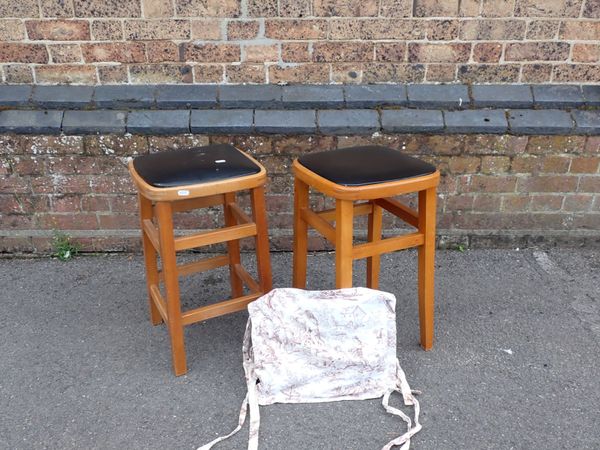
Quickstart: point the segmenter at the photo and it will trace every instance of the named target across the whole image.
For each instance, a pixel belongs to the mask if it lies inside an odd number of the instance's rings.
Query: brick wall
[[[600,83],[600,2],[596,0],[207,0],[3,0],[0,5],[0,81],[4,83],[76,84],[151,83],[362,83],[395,82]]]
[[[127,157],[158,150],[218,142],[231,142],[253,154],[264,164],[270,174],[266,193],[273,249],[291,249],[293,189],[289,165],[295,156],[318,149],[330,149],[369,142],[391,146],[435,163],[443,174],[439,191],[438,226],[441,246],[450,246],[460,243],[477,247],[505,245],[515,247],[544,244],[600,245],[600,136],[426,135],[322,136],[208,136],[201,135],[157,136],[126,135],[88,136],[50,136],[0,135],[0,145],[3,155],[0,173],[0,252],[48,252],[53,230],[60,229],[82,243],[86,251],[139,249],[137,202],[126,168]],[[222,217],[217,209],[208,213],[183,213],[176,220],[183,228],[210,228],[220,224]],[[383,222],[388,229],[395,229],[400,224],[388,217]],[[324,248],[324,242],[314,237],[311,246],[315,249]],[[326,207],[324,197],[312,197],[316,206]]]

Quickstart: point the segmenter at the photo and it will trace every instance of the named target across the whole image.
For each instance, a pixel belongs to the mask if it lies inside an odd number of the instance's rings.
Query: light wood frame
[[[247,304],[270,291],[272,287],[272,279],[264,191],[266,172],[263,166],[245,153],[244,155],[260,166],[260,171],[256,174],[216,182],[202,183],[172,188],[157,188],[146,183],[135,169],[132,161],[129,165],[129,170],[138,191],[141,226],[151,324],[166,323],[170,335],[173,369],[176,376],[184,375],[187,371],[183,327],[194,323],[245,309]],[[216,268],[229,265],[231,289],[231,298],[217,303],[187,311],[181,311],[179,287],[179,277]],[[224,208],[225,228],[175,238],[173,227],[173,213],[206,207],[220,205]],[[227,254],[178,265],[175,252],[222,242],[227,242]],[[258,280],[254,280],[241,264],[239,239],[253,236],[255,240],[258,274]],[[236,202],[236,192],[249,189],[252,206],[252,217],[248,216]],[[158,256],[161,260],[162,271],[158,269]],[[248,293],[244,295],[244,286],[248,287]],[[161,294],[161,283],[165,294]]]
[[[434,266],[437,187],[439,183],[439,170],[427,175],[388,182],[359,186],[346,186],[337,184],[316,174],[295,160],[293,164],[294,181],[294,230],[293,287],[306,289],[307,263],[307,239],[309,226],[315,229],[335,246],[336,288],[352,287],[352,266],[355,259],[367,258],[367,287],[377,289],[379,285],[380,255],[395,251],[414,247],[418,247],[418,290],[421,346],[426,350],[432,349],[434,334]],[[382,213],[384,209],[414,227],[416,231],[398,236],[382,239]],[[309,187],[335,199],[337,205],[334,209],[315,212],[309,208]],[[353,218],[360,215],[368,215],[368,243],[353,245]],[[418,191],[418,210],[414,210],[392,197]],[[329,222],[335,221],[335,227]]]

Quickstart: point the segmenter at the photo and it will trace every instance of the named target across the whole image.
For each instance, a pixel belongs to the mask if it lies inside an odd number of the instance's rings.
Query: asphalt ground
[[[241,312],[186,327],[188,375],[173,377],[166,327],[149,324],[142,257],[138,255],[83,256],[66,263],[53,259],[0,259],[0,449],[193,449],[234,428],[245,391],[241,352],[241,344],[247,313]],[[412,388],[420,390],[423,429],[412,441],[413,449],[600,449],[600,250],[557,249],[546,252],[531,250],[439,251],[436,262],[436,341],[433,351],[425,352],[419,347],[416,283],[416,252],[405,251],[383,257],[380,288],[397,295],[398,355]],[[404,422],[385,413],[378,399],[303,405],[283,404],[261,407],[260,449],[377,449],[404,430]],[[182,280],[182,298],[186,308],[227,297],[229,285],[225,269],[190,277]],[[309,289],[327,289],[333,286],[333,254],[321,253],[309,256]],[[291,285],[291,254],[272,254],[275,287]],[[233,438],[214,447],[218,449],[246,449],[247,426]],[[364,264],[355,264],[356,285],[364,284]],[[252,256],[244,255],[247,264],[253,265]]]

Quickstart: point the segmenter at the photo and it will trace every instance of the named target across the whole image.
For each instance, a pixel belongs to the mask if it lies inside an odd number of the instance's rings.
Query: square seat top
[[[259,173],[262,169],[254,161],[236,148],[227,144],[217,144],[207,146],[167,151],[141,156],[134,159],[133,164],[135,170],[142,179],[151,186],[162,188],[174,187],[220,181],[232,178],[247,176]]]
[[[334,183],[345,186],[361,186],[402,180],[431,174],[435,172],[436,168],[430,164],[387,147],[379,146],[359,146],[302,155],[298,160],[301,165],[318,175]]]

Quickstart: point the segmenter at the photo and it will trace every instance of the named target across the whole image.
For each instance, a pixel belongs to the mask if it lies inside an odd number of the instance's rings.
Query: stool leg
[[[139,193],[138,195],[140,211],[140,219],[142,234],[143,249],[145,262],[146,280],[148,295],[151,323],[156,326],[162,322],[162,318],[151,296],[151,285],[158,285],[159,280],[156,251],[145,231],[143,225],[143,220],[152,220],[153,216],[152,202]]]
[[[159,229],[160,242],[162,266],[166,295],[168,325],[171,341],[173,368],[176,376],[182,375],[187,372],[184,337],[181,316],[180,298],[178,277],[176,265],[176,254],[174,244],[174,238],[171,203],[165,202],[157,202],[156,207]]]
[[[379,241],[381,239],[382,221],[382,208],[373,202],[371,202],[373,209],[372,213],[368,216],[368,241],[371,242]],[[376,255],[367,258],[367,287],[374,289],[378,289],[379,285],[380,261],[380,255]]]
[[[268,229],[266,215],[266,208],[264,194],[264,186],[251,189],[251,195],[253,218],[257,228],[257,234],[255,237],[255,242],[259,282],[262,292],[267,294],[272,288],[272,276],[270,260]]]
[[[306,223],[302,218],[300,212],[302,208],[307,208],[309,200],[309,188],[307,184],[297,178],[296,177],[294,189],[294,235],[293,258],[293,277],[292,286],[296,288],[306,289],[307,261],[307,246],[308,228]]]
[[[242,296],[243,292],[243,286],[242,282],[234,268],[235,264],[240,264],[241,260],[239,240],[232,240],[227,242],[229,261],[230,275],[230,279],[232,294],[232,298],[236,298]],[[227,226],[233,226],[237,223],[233,215],[229,206],[229,203],[235,203],[236,199],[236,196],[234,192],[225,194],[224,214],[225,224]]]
[[[353,261],[352,257],[353,243],[353,202],[348,200],[342,200],[336,199],[336,237],[335,241],[336,261],[336,289],[352,287],[352,281]]]
[[[418,283],[419,305],[420,331],[420,338],[421,346],[426,350],[431,349],[433,345],[434,331],[434,268],[435,246],[436,212],[436,188],[432,188],[419,192],[419,215],[418,226],[419,232],[424,234],[424,244],[418,247]]]

